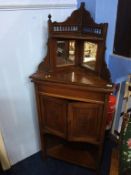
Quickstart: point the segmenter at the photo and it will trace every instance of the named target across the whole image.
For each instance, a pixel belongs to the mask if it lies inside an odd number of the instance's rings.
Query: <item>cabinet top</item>
[[[54,73],[54,72],[47,73],[39,72],[36,73],[31,76],[34,82],[40,82],[38,83],[46,82],[55,83],[59,83],[67,85],[77,85],[79,88],[80,86],[83,87],[88,88],[92,90],[93,90],[93,88],[98,91],[113,92],[113,84],[109,83],[96,75],[95,75],[90,72],[87,73],[87,71],[78,67],[71,68],[67,70],[68,71],[62,70],[58,71]]]
[[[95,23],[90,14],[85,8],[82,2],[80,8],[72,12],[71,16],[67,18],[64,22],[52,22],[50,14],[48,17],[48,45],[47,43],[48,48],[47,55],[44,59],[40,64],[37,71],[31,78],[36,81],[36,79],[46,81],[58,82],[68,84],[76,84],[84,86],[90,86],[103,88],[108,89],[113,88],[107,83],[111,83],[110,74],[108,69],[104,58],[105,52],[105,48],[106,48],[105,44],[107,29],[107,23],[101,23],[99,24]]]

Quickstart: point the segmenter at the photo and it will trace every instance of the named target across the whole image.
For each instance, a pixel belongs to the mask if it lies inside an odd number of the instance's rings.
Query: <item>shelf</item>
[[[53,34],[52,37],[52,38],[63,39],[71,39],[69,40],[73,39],[84,40],[93,41],[91,40],[96,41],[103,41],[103,38],[102,37],[88,36],[90,35],[86,36],[88,35],[66,35],[62,34],[64,35],[60,34],[61,35],[57,34]]]
[[[85,167],[87,167],[91,169],[96,170],[96,155],[93,150],[90,150],[89,152],[86,150],[80,150],[72,148],[68,146],[63,145],[60,145],[56,146],[47,150],[47,154],[52,157],[62,160],[78,165]]]

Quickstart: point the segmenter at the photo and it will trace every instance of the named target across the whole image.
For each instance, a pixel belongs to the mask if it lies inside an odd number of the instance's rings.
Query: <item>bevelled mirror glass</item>
[[[98,47],[96,43],[85,41],[84,44],[83,55],[83,59],[82,64],[83,66],[88,68],[92,70],[95,70],[96,60],[97,53],[97,49]]]
[[[73,40],[61,40],[57,41],[56,57],[56,66],[59,67],[71,65],[74,65],[75,63],[75,41]]]

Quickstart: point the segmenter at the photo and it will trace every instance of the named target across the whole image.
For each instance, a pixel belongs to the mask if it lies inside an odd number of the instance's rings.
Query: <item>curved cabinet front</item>
[[[42,117],[41,115],[42,125],[42,130],[44,130],[44,132],[48,133],[64,138],[66,138],[67,118],[66,114],[67,108],[67,102],[66,100],[50,97],[45,96],[41,96],[41,106],[40,104],[41,111]]]
[[[76,102],[72,103],[70,103],[68,107],[68,139],[72,141],[88,142],[90,143],[97,144],[101,141],[100,134],[102,126],[103,118],[102,113],[103,115],[103,105],[90,103]]]

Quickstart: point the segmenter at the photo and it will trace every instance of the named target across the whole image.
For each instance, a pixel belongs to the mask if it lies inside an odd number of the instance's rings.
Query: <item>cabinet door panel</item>
[[[43,113],[42,118],[42,124],[44,128],[45,131],[52,134],[63,137],[64,139],[66,136],[66,124],[67,126],[66,118],[67,104],[66,100],[64,100],[56,98],[48,97],[44,96],[41,101],[42,105],[41,105]]]
[[[71,103],[70,105],[69,103],[68,112],[69,117],[68,120],[68,139],[74,141],[86,141],[91,143],[95,143],[99,142],[100,132],[101,132],[102,120],[103,116],[102,115],[103,106],[98,104],[80,103]]]

